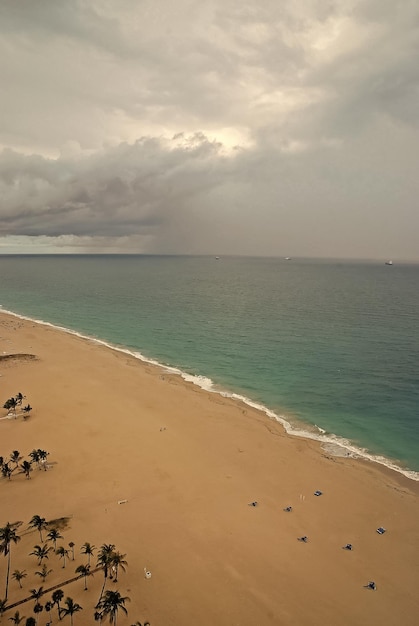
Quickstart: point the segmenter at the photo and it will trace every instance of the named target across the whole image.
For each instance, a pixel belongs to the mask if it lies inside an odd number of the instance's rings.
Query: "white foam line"
[[[371,454],[366,448],[359,448],[345,438],[332,434],[326,435],[320,427],[314,426],[319,430],[319,434],[293,426],[283,415],[279,415],[265,406],[237,393],[216,389],[212,380],[205,376],[189,374],[175,367],[163,364],[153,359],[146,357],[140,352],[119,347],[102,340],[81,333],[77,331],[41,320],[18,314],[2,308],[3,312],[15,317],[57,329],[111,349],[134,357],[142,361],[158,367],[168,373],[180,376],[183,379],[209,392],[215,393],[227,398],[235,399],[251,407],[264,413],[270,418],[282,424],[288,435],[319,441],[325,446],[331,446],[327,449],[331,455],[342,456],[333,452],[333,447],[337,446],[347,452],[346,456],[362,459],[377,463],[395,471],[414,481],[419,481],[419,472],[403,468],[384,456]]]

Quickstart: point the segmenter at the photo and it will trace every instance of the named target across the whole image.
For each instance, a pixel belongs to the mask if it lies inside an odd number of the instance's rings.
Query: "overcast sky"
[[[81,0],[0,0],[0,252],[118,252],[419,259],[419,4],[417,0]]]

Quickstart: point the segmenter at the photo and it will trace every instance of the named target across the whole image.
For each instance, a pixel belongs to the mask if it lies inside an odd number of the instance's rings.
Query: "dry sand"
[[[47,566],[53,570],[43,587],[47,588],[74,575],[75,568],[86,561],[79,548],[86,540],[96,546],[111,542],[126,556],[128,567],[110,587],[129,597],[128,616],[118,615],[119,626],[149,621],[151,626],[344,625],[417,625],[419,621],[419,484],[373,463],[327,456],[316,442],[287,436],[281,425],[245,405],[202,390],[158,368],[92,342],[43,325],[0,314],[0,355],[33,354],[37,359],[17,358],[0,360],[1,404],[20,391],[34,408],[29,419],[0,419],[0,455],[8,457],[14,448],[26,456],[34,447],[49,450],[49,471],[34,470],[29,481],[21,473],[0,481],[0,525],[20,520],[22,539],[12,550],[12,569],[25,569],[28,574],[21,591],[15,580],[10,580],[9,603],[28,596],[28,590],[44,584],[34,572],[40,569],[31,553],[40,535],[26,526],[35,513],[49,520],[66,516],[70,522],[59,545],[75,542],[75,561],[70,560],[65,570],[57,556],[51,554]],[[100,571],[91,578],[86,592],[80,579],[62,589],[85,609],[74,616],[74,624],[93,624],[93,608],[99,596],[103,577]],[[0,555],[0,599],[3,595],[7,559]],[[32,615],[32,601],[17,608],[26,616]],[[378,585],[375,592],[362,587],[371,579]],[[375,532],[380,525],[388,530],[382,537]],[[341,549],[348,542],[354,545],[353,552]],[[301,535],[309,536],[306,544],[296,540]],[[324,492],[319,498],[312,495],[317,488]],[[290,514],[282,511],[288,504],[294,508]],[[151,571],[151,579],[145,578],[144,567]],[[44,611],[39,624],[48,622]],[[2,616],[5,623],[14,611]]]

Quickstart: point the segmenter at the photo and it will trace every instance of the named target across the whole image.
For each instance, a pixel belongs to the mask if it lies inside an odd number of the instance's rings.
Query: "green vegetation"
[[[79,604],[74,602],[72,598],[68,597],[67,597],[65,601],[65,607],[61,608],[60,613],[60,619],[64,616],[70,616],[70,620],[71,626],[73,626],[73,615],[77,612],[81,610],[82,610],[82,608]]]
[[[53,570],[51,569],[48,570],[46,564],[43,564],[41,569],[40,571],[36,571],[35,574],[40,576],[44,584],[47,577]]]
[[[81,548],[81,553],[86,554],[88,557],[88,564],[90,567],[90,559],[92,555],[93,555],[96,548],[95,547],[95,546],[87,542],[83,544],[83,546]]]
[[[8,590],[10,570],[11,558],[11,543],[17,544],[20,539],[19,534],[18,536],[16,530],[21,524],[21,522],[16,522],[11,525],[8,521],[5,527],[0,528],[0,554],[2,554],[8,558],[7,567],[6,581],[5,596],[6,601],[8,597]]]
[[[54,547],[54,551],[56,551],[56,543],[58,539],[63,539],[63,536],[62,536],[57,528],[53,528],[48,532],[47,537],[47,539],[52,540]]]
[[[76,559],[74,542],[70,541],[67,548],[62,545],[57,547],[57,542],[64,539],[62,532],[68,527],[69,518],[63,517],[48,521],[39,514],[32,516],[27,525],[27,532],[33,530],[39,533],[40,543],[36,544],[30,554],[37,559],[38,569],[32,573],[41,579],[43,586],[29,589],[27,598],[12,602],[8,600],[11,567],[12,547],[19,542],[21,538],[17,531],[23,522],[7,522],[0,530],[0,552],[7,560],[4,599],[0,599],[0,618],[6,612],[21,604],[33,601],[32,616],[26,617],[17,610],[8,620],[16,625],[36,626],[41,613],[45,610],[48,624],[52,623],[52,610],[56,607],[59,621],[69,617],[72,626],[75,614],[84,609],[68,595],[63,603],[64,593],[61,587],[78,579],[84,579],[84,590],[88,591],[87,579],[97,571],[102,570],[104,577],[99,600],[95,607],[93,618],[100,622],[106,619],[116,626],[119,613],[127,614],[126,604],[131,598],[122,595],[116,590],[106,590],[107,580],[117,583],[119,571],[125,572],[127,564],[126,555],[118,551],[113,544],[102,544],[97,553],[97,567],[91,570],[91,560],[96,551],[96,547],[87,541],[80,547],[80,554],[87,556],[87,563],[79,564],[75,569],[75,576],[49,588],[45,588],[45,583],[48,577],[53,571],[44,561],[49,560],[51,553],[62,559],[64,569],[70,554],[72,561]],[[0,456],[0,471],[2,476],[9,481],[15,475],[22,475],[27,479],[31,479],[31,474],[35,468],[46,471],[48,452],[40,448],[34,448],[25,459],[19,450],[14,450],[6,457]],[[21,406],[25,418],[33,408],[29,404],[22,407],[24,396],[20,391],[16,396],[8,399],[2,407],[17,418],[16,409]],[[28,575],[26,570],[15,569],[11,575],[16,582],[15,591],[23,588],[23,584]],[[49,599],[44,604],[40,601],[50,593]],[[141,626],[141,622],[136,622],[136,626]],[[149,626],[149,622],[145,622],[143,626]]]
[[[20,615],[19,611],[16,611],[14,615],[8,619],[14,624],[14,625],[19,626],[21,623],[25,618],[24,616],[20,616]]]
[[[28,455],[30,460],[26,459],[22,461],[23,457],[18,450],[13,450],[8,459],[0,455],[0,470],[3,477],[10,480],[13,474],[24,474],[27,479],[30,479],[30,474],[33,470],[34,463],[38,469],[41,470],[47,471],[47,459],[49,452],[39,448],[31,451]]]
[[[17,395],[7,399],[3,406],[3,408],[7,410],[7,415],[13,413],[15,420],[17,417],[16,411],[17,407],[21,407],[25,396],[19,391]],[[26,406],[22,407],[22,414],[24,419],[26,419],[32,409],[29,403]]]
[[[27,578],[27,574],[25,570],[15,570],[12,575],[12,579],[13,577],[18,583],[20,588],[22,588],[21,580],[22,581],[26,576]]]
[[[122,597],[118,591],[107,590],[104,594],[97,606],[98,611],[101,617],[108,617],[111,624],[117,625],[117,618],[119,610],[122,610],[127,615],[127,610],[125,607],[125,602],[131,600],[127,597]]]
[[[40,538],[41,542],[43,542],[42,531],[47,528],[47,524],[46,519],[38,515],[34,515],[30,521],[28,526],[30,527],[28,528],[36,528],[40,534]]]
[[[57,547],[56,553],[59,557],[63,559],[63,566],[61,567],[65,568],[66,566],[66,560],[68,557],[68,550],[66,549],[62,546],[61,545],[58,549]]]
[[[80,574],[85,577],[84,578],[84,590],[87,590],[87,577],[91,575],[90,568],[90,567],[91,566],[82,564],[83,565],[79,565],[76,569],[75,572]]]
[[[34,546],[34,550],[29,554],[35,556],[38,560],[38,565],[41,565],[44,559],[48,559],[48,555],[49,553],[52,549],[52,547],[49,547],[45,544],[41,546],[40,545],[36,545]]]

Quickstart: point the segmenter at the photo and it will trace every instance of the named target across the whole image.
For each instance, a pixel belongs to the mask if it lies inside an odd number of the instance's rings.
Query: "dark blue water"
[[[245,396],[296,423],[315,424],[326,431],[347,439],[375,455],[383,455],[410,469],[419,471],[419,266],[345,262],[251,258],[112,256],[2,256],[0,260],[0,301],[4,309],[69,328],[129,349],[192,374],[210,378],[217,386]]]

